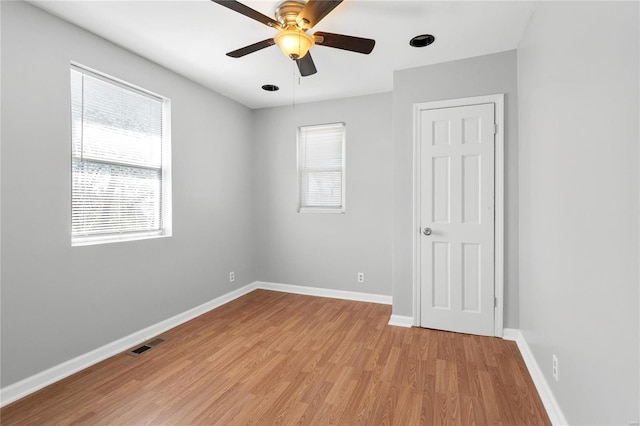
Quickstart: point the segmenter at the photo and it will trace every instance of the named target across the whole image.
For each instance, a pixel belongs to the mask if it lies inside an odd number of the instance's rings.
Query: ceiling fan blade
[[[274,38],[270,38],[244,47],[227,53],[226,55],[234,58],[238,58],[265,48],[275,44]]]
[[[297,17],[297,22],[305,22],[304,28],[308,29],[314,26],[343,1],[341,0],[309,0]]]
[[[304,77],[315,74],[317,70],[314,63],[309,51],[303,58],[296,60],[301,76]]]
[[[319,45],[366,54],[370,54],[375,45],[375,40],[339,34],[320,32],[314,33],[315,43]]]
[[[273,19],[243,4],[237,1],[231,0],[211,0],[215,3],[219,4],[243,15],[262,23],[266,25],[277,29],[281,29],[281,24]]]

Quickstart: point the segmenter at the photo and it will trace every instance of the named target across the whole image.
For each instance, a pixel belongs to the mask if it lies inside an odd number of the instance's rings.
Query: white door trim
[[[419,122],[418,118],[420,111],[491,103],[495,103],[495,117],[497,128],[497,132],[495,136],[495,192],[494,209],[495,213],[494,242],[494,276],[495,282],[494,294],[497,302],[494,311],[494,335],[501,338],[503,334],[504,292],[504,93],[491,95],[421,103],[414,104],[413,130],[413,260],[413,322],[415,326],[420,326],[420,265],[419,252],[420,218],[419,214],[421,171],[420,163]]]

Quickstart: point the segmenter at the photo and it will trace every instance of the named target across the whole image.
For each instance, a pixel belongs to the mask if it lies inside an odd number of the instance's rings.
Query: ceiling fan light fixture
[[[296,30],[283,30],[274,37],[275,42],[286,56],[292,59],[300,59],[304,57],[315,43],[315,41],[313,37],[302,31]]]

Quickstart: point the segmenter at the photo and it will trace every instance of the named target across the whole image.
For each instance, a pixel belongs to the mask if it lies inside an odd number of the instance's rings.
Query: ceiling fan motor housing
[[[298,27],[304,29],[305,24],[304,22],[298,23],[297,21],[297,17],[304,7],[305,3],[300,1],[292,0],[285,0],[276,7],[275,14],[276,20],[282,24],[284,28],[288,29],[291,27]],[[308,25],[308,22],[305,23]]]

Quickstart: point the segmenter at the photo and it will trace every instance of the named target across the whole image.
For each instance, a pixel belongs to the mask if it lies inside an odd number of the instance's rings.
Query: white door
[[[420,240],[419,244],[420,268],[420,326],[425,327],[481,335],[494,336],[494,138],[495,134],[494,103],[428,110],[420,111],[419,122],[420,160]]]

